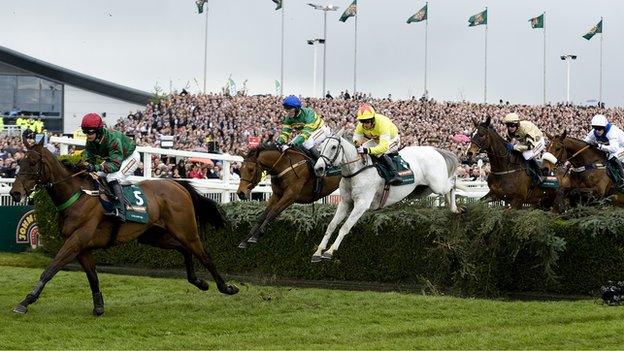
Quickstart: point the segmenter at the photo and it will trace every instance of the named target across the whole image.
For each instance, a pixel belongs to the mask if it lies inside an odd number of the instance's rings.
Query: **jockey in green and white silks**
[[[616,186],[622,190],[624,187],[624,169],[622,162],[624,159],[624,132],[618,127],[608,122],[607,118],[604,115],[598,114],[591,119],[591,126],[592,130],[588,133],[584,140],[586,142],[595,146],[606,153],[610,163],[611,163],[620,174],[620,182]]]
[[[133,140],[121,132],[106,129],[100,116],[95,113],[89,113],[83,117],[81,124],[82,131],[86,135],[87,140],[84,152],[84,156],[86,160],[85,169],[90,172],[97,172],[100,177],[105,177],[119,204],[119,211],[114,211],[106,214],[118,217],[120,220],[125,221],[125,207],[123,204],[123,194],[121,184],[127,182],[127,178],[132,175],[138,166],[140,161],[139,153],[136,150],[136,145]],[[97,164],[97,157],[101,158],[103,162]]]
[[[319,157],[318,151],[316,148],[330,133],[329,129],[325,124],[322,118],[312,108],[302,107],[300,99],[292,95],[285,98],[283,102],[283,106],[286,112],[286,115],[283,120],[283,125],[279,136],[277,140],[277,144],[284,151],[291,146],[301,146],[309,151],[313,155],[315,160]],[[297,136],[289,142],[288,141],[293,132],[297,132]]]

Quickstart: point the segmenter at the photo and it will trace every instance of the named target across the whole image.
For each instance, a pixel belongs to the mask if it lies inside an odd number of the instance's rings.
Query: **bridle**
[[[324,146],[319,158],[324,160],[327,166],[332,166],[341,167],[364,160],[359,154],[358,158],[352,161],[348,161],[344,162],[344,148],[341,141],[341,137],[330,136],[326,139],[335,140],[338,142],[338,147],[331,159],[325,155],[325,150],[328,146],[326,143]],[[374,167],[373,165],[369,165],[361,168],[354,173],[347,175],[342,175],[343,178],[351,178],[365,170]],[[342,163],[338,165],[334,165],[334,163],[337,159],[340,154],[343,154]]]
[[[494,148],[490,146],[489,149],[491,149],[493,156],[503,158],[508,158],[510,153],[508,149],[506,147],[503,154],[497,154],[494,149]],[[485,151],[486,153],[488,148],[480,144],[480,143],[476,141],[474,137],[471,137],[471,142],[475,144],[479,149],[479,152]],[[485,127],[481,126],[484,128],[489,131],[489,127]],[[479,127],[477,127],[478,131]]]
[[[86,172],[86,170],[82,170],[76,173],[74,173],[57,181],[49,182],[44,180],[44,171],[43,171],[45,162],[44,161],[43,154],[34,150],[28,150],[26,155],[30,152],[37,154],[41,158],[37,163],[37,167],[36,171],[24,172],[20,166],[20,171],[16,175],[16,180],[18,179],[22,182],[22,186],[24,186],[24,181],[20,178],[23,176],[35,176],[35,185],[32,189],[28,189],[24,188],[26,192],[26,196],[30,195],[34,190],[35,192],[37,186],[40,185],[47,189],[51,188],[60,183],[62,183],[70,179],[82,174]]]

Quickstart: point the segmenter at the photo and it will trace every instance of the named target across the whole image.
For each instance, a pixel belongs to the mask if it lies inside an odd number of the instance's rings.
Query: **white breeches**
[[[522,154],[525,160],[530,160],[536,157],[537,156],[541,155],[542,151],[544,150],[545,146],[544,138],[541,138],[537,143],[534,148],[526,151],[522,152]]]
[[[135,150],[130,156],[121,163],[120,169],[116,172],[107,174],[103,172],[98,172],[98,175],[102,177],[106,177],[107,182],[117,181],[121,184],[129,184],[128,177],[132,175],[137,168],[140,162],[140,154]]]
[[[393,153],[398,151],[400,147],[400,137],[397,133],[397,136],[389,141],[389,146],[388,150],[383,154],[386,154]],[[363,148],[368,148],[373,147],[378,145],[378,143],[371,139],[362,144]]]
[[[302,146],[306,149],[311,149],[311,148],[316,146],[323,142],[327,137],[331,133],[329,127],[326,125],[322,126],[324,127],[319,128],[313,132],[311,134],[303,143]]]

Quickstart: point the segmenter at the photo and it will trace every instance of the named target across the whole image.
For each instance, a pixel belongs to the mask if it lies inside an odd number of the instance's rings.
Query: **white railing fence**
[[[188,179],[199,192],[220,203],[226,203],[239,200],[236,193],[240,181],[230,177],[230,167],[232,162],[242,162],[242,157],[228,154],[217,154],[138,146],[137,151],[142,155],[142,159],[149,162],[144,162],[144,177],[131,176],[131,181],[138,182],[147,179],[161,179],[151,177],[152,171],[152,155],[169,156],[189,158],[194,157],[219,161],[222,163],[222,179]],[[478,199],[485,195],[488,191],[487,183],[483,181],[466,181],[458,180],[460,185],[455,194],[471,199]],[[79,146],[84,146],[86,141],[65,137],[51,137],[50,142],[59,145],[61,155],[68,153],[70,145]],[[14,180],[0,178],[0,205],[4,206],[17,205],[8,194]],[[268,179],[253,189],[254,199],[265,200],[273,193]],[[340,199],[339,192],[337,191],[325,198],[318,201],[321,203],[338,203]],[[432,203],[439,205],[445,203],[443,198],[434,194]]]

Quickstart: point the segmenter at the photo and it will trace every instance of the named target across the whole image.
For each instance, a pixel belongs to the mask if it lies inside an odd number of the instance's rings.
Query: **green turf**
[[[27,315],[14,315],[10,309],[30,291],[41,273],[41,269],[5,266],[0,266],[0,349],[416,349],[624,349],[624,307],[608,307],[589,300],[570,302],[516,302],[424,296],[412,294],[346,291],[242,285],[239,295],[227,296],[219,294],[211,281],[211,291],[202,292],[181,279],[168,279],[99,274],[107,312],[102,317],[93,317],[90,291],[85,275],[80,272],[61,272],[49,283],[38,302],[30,307]]]

